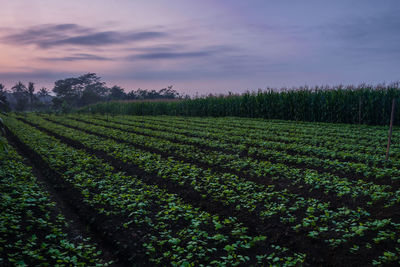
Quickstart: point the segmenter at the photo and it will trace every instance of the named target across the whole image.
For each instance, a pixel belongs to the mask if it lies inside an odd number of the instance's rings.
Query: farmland
[[[206,265],[223,266],[241,265],[332,266],[354,265],[362,266],[400,264],[400,128],[394,128],[389,161],[385,161],[387,127],[226,117],[222,118],[153,116],[110,116],[79,114],[54,115],[30,114],[9,114],[3,118],[7,129],[9,153],[2,153],[1,186],[4,200],[1,205],[14,206],[19,212],[0,213],[7,220],[1,221],[0,238],[0,262],[24,261],[30,265],[49,259],[50,265],[61,255],[77,264],[106,264],[111,259],[120,264],[194,266]],[[38,170],[42,179],[64,191],[63,198],[75,211],[84,224],[90,225],[102,246],[87,237],[77,244],[70,240],[61,215],[62,209],[57,210],[51,201],[47,202],[45,189],[35,182],[38,175],[22,162],[22,157],[28,158],[34,170]],[[37,239],[51,246],[62,243],[65,250],[56,255],[43,255],[44,251]],[[30,230],[15,229],[24,245],[11,241],[10,225],[20,225]],[[36,225],[37,219],[25,220],[28,213],[31,218],[45,216],[43,225]],[[54,232],[50,226],[57,228],[58,235],[47,237],[46,231]],[[40,201],[38,208],[32,208],[31,202]],[[111,252],[110,258],[100,256]],[[3,177],[14,177],[9,182]],[[14,195],[22,191],[24,196]],[[14,256],[18,252],[22,258]]]

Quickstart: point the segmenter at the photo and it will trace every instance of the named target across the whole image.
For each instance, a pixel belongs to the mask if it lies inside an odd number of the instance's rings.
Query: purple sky
[[[359,0],[327,1],[205,0],[198,1],[180,0],[137,0],[133,1],[109,0],[62,1],[54,0],[29,1],[17,0],[12,1],[0,0],[0,83],[4,83],[9,88],[17,81],[34,81],[38,87],[45,86],[51,89],[56,80],[80,75],[89,72],[95,72],[110,86],[116,84],[128,89],[159,89],[171,85],[180,92],[192,94],[239,92],[269,87],[288,87],[306,85],[326,85],[393,82],[399,80],[400,46],[400,2],[396,0],[376,1]]]

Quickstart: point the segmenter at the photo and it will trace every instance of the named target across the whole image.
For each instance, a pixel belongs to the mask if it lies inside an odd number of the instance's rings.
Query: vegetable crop
[[[288,266],[311,265],[337,266],[344,265],[364,266],[400,263],[400,145],[400,135],[395,127],[390,160],[384,161],[386,128],[376,126],[296,122],[240,118],[198,118],[155,116],[108,116],[74,114],[59,116],[40,114],[19,115],[11,114],[3,119],[13,138],[43,161],[43,166],[56,173],[61,184],[76,195],[75,205],[81,205],[91,212],[93,223],[98,225],[120,256],[125,255],[130,263],[183,266],[282,265]]]

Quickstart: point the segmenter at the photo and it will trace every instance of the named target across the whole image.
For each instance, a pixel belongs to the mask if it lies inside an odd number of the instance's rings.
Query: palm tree
[[[28,92],[30,100],[30,108],[32,111],[33,106],[34,92],[35,89],[34,84],[33,82],[29,82],[28,87]]]
[[[16,108],[18,110],[25,110],[28,101],[27,96],[29,95],[27,87],[21,82],[20,81],[17,83],[11,88],[13,92],[13,96],[15,97],[17,101]]]
[[[12,89],[14,93],[25,93],[26,95],[27,91],[27,87],[20,81],[15,84],[17,85],[15,85],[10,89]]]
[[[39,90],[38,95],[41,96],[48,96],[49,94],[49,90],[48,92],[47,88],[43,87]]]

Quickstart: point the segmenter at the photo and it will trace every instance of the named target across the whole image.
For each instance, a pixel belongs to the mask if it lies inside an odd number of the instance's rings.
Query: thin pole
[[[391,146],[392,129],[394,116],[395,104],[395,99],[393,99],[392,102],[392,107],[391,114],[390,125],[389,129],[388,140],[386,154],[386,160],[388,160],[389,156],[390,144]]]

